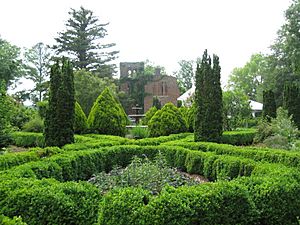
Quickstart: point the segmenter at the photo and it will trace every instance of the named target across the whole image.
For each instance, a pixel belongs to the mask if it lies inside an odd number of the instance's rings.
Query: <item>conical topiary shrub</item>
[[[145,116],[142,120],[142,123],[143,125],[147,125],[149,121],[150,121],[153,116],[158,110],[154,105],[153,107],[152,107],[146,112]]]
[[[177,133],[186,132],[187,128],[186,127],[186,123],[177,107],[176,107],[171,103],[167,103],[162,109],[157,111],[151,119],[148,124],[148,128],[149,134],[152,137],[163,136]]]
[[[124,110],[121,105],[118,101],[111,93],[107,87],[98,97],[95,102],[92,108],[88,118],[88,126],[91,132],[95,132],[101,134],[105,134],[121,136],[125,136],[126,132],[126,125],[128,122],[127,116]]]
[[[85,132],[86,131],[88,126],[87,125],[87,118],[80,105],[77,101],[75,104],[75,116],[74,127],[74,131],[76,134],[80,134]]]

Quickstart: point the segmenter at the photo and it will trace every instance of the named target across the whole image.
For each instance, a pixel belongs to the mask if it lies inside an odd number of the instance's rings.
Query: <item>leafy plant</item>
[[[261,120],[259,123],[258,128],[258,132],[255,138],[255,142],[262,142],[267,145],[266,146],[274,148],[291,149],[293,145],[293,142],[295,142],[297,138],[298,134],[298,130],[292,119],[292,115],[290,116],[288,115],[288,111],[284,109],[280,106],[277,110],[277,116],[275,119],[271,119],[271,123],[270,123],[265,119]]]
[[[159,153],[154,161],[150,161],[144,154],[144,158],[140,158],[135,156],[130,164],[125,168],[118,167],[114,167],[109,173],[102,172],[93,176],[89,181],[94,184],[100,189],[102,193],[106,193],[112,189],[119,187],[141,187],[148,190],[153,194],[157,194],[161,191],[164,186],[168,184],[168,185],[176,187],[184,185],[192,185],[198,183],[187,176],[178,172],[175,168],[170,168],[167,164],[165,157],[160,153]]]
[[[180,111],[171,103],[166,103],[162,109],[157,111],[151,119],[148,124],[149,132],[150,137],[154,137],[173,134],[184,132],[187,130],[186,125],[186,123]]]
[[[76,100],[75,105],[75,115],[74,128],[74,132],[77,134],[84,133],[87,129],[87,120],[86,116],[81,107],[79,103]]]
[[[30,132],[43,132],[44,127],[44,123],[40,116],[38,115],[36,115],[36,116],[26,123],[25,123],[23,127],[23,131]]]
[[[136,139],[140,139],[145,138],[149,136],[148,129],[146,127],[136,126],[137,127],[133,127],[130,132],[132,136]]]

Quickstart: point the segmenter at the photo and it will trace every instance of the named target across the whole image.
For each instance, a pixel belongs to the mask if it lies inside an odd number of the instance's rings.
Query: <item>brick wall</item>
[[[167,76],[154,76],[153,80],[152,82],[148,82],[145,86],[145,93],[146,95],[144,99],[144,112],[148,112],[147,111],[153,104],[153,96],[157,96],[163,106],[165,104],[169,102],[172,102],[176,107],[177,103],[177,99],[180,95],[179,89],[177,83],[177,81],[175,77]]]

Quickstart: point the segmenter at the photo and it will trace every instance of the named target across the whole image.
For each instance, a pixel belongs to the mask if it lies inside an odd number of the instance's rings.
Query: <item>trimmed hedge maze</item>
[[[298,218],[300,214],[300,186],[300,175],[299,171],[300,153],[269,149],[261,149],[250,147],[241,147],[225,144],[206,143],[202,142],[198,143],[193,142],[191,134],[178,134],[164,137],[143,139],[136,141],[118,137],[95,135],[76,136],[76,143],[59,148],[32,148],[28,152],[18,153],[8,153],[0,156],[0,217],[0,221],[18,221],[14,224],[121,224],[178,224],[182,225],[191,224],[298,224]],[[101,195],[96,187],[86,181],[94,174],[101,171],[109,171],[116,165],[124,167],[129,164],[133,156],[147,155],[151,160],[159,151],[166,157],[169,164],[189,173],[203,175],[211,181],[197,186],[174,188],[167,185],[159,195],[152,195],[149,191],[138,188],[120,188]]]

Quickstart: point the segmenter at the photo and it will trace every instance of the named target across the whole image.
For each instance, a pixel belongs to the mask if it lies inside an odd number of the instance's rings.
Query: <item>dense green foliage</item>
[[[75,103],[75,114],[74,127],[74,131],[76,134],[80,134],[86,132],[87,130],[87,118],[81,107],[77,101]]]
[[[27,225],[27,223],[23,222],[22,223],[22,218],[20,217],[16,217],[16,216],[12,218],[12,219],[6,216],[0,215],[0,224],[5,225]]]
[[[73,55],[73,64],[76,69],[85,69],[89,71],[97,71],[101,77],[110,77],[112,76],[115,65],[109,65],[107,64],[116,58],[117,51],[107,51],[116,44],[104,44],[99,41],[106,36],[107,32],[106,27],[109,23],[103,24],[99,23],[99,19],[94,15],[92,11],[81,7],[78,10],[72,9],[68,12],[70,17],[65,25],[66,25],[66,30],[60,33],[59,32],[59,37],[55,38],[57,44],[52,47],[59,53],[67,53]]]
[[[40,116],[39,115],[35,115],[33,118],[23,125],[22,130],[28,132],[43,132],[44,128],[44,122]]]
[[[241,92],[237,91],[225,91],[227,92],[223,92],[223,129],[226,130],[233,130],[240,127],[245,127],[247,123],[247,122],[251,117],[251,110],[248,96]]]
[[[278,106],[282,106],[282,102],[284,93],[284,86],[288,83],[299,84],[300,78],[300,67],[299,61],[300,57],[299,52],[300,47],[299,44],[300,25],[298,21],[300,10],[300,4],[299,0],[292,0],[290,6],[285,12],[285,22],[281,27],[278,32],[278,36],[275,42],[271,47],[272,51],[272,83],[274,83],[274,92],[276,101]]]
[[[300,167],[300,154],[296,152],[248,147],[243,147],[205,142],[193,142],[193,134],[180,134],[134,141],[119,137],[105,136],[91,134],[84,136],[78,136],[77,143],[69,145],[67,149],[51,149],[39,153],[38,149],[31,151],[33,162],[20,161],[27,153],[20,153],[19,159],[15,158],[16,165],[23,164],[0,173],[0,179],[4,182],[0,182],[0,213],[12,218],[20,215],[27,224],[129,224],[249,224],[295,224],[299,215],[299,202],[296,197],[300,191],[300,177],[298,171]],[[126,167],[132,161],[132,157],[145,155],[152,160],[158,152],[162,153],[170,165],[191,173],[202,175],[216,182],[204,184],[193,187],[182,187],[178,188],[166,187],[154,198],[149,191],[138,188],[116,189],[101,196],[96,188],[84,182],[65,182],[71,180],[76,181],[89,179],[92,174],[103,171],[110,172],[115,166]],[[99,142],[99,147],[76,150],[76,144],[84,146],[92,141]],[[99,148],[105,140],[121,146],[103,147]],[[0,157],[6,157],[2,162],[13,158],[16,153],[10,153]]]
[[[159,152],[157,156],[154,161],[150,161],[146,156],[144,158],[134,157],[130,164],[125,168],[116,167],[112,169],[109,173],[102,172],[93,176],[89,181],[97,186],[102,193],[105,193],[112,190],[112,189],[128,187],[141,187],[144,189],[149,190],[151,194],[156,195],[160,193],[164,186],[169,185],[174,187],[178,187],[184,185],[195,185],[200,183],[195,181],[183,173],[179,173],[175,168],[170,168],[164,156]]]
[[[213,55],[213,66],[211,66],[211,58],[207,54],[207,50],[205,50],[202,58],[201,63],[197,64],[196,77],[195,103],[196,105],[195,124],[194,128],[195,132],[195,141],[210,141],[219,142],[222,134],[222,93],[220,81],[220,72],[219,59],[217,55]]]
[[[263,92],[263,117],[268,118],[266,119],[270,120],[270,118],[275,118],[276,116],[276,105],[274,93],[272,90],[268,90]]]
[[[1,79],[0,81],[0,149],[9,145],[11,141],[11,139],[9,133],[10,133],[9,126],[10,126],[9,121],[10,115],[9,115],[11,112],[12,106],[9,101],[6,92],[5,84]]]
[[[2,200],[0,204],[1,212],[8,216],[14,216],[17,211],[22,215],[22,219],[29,224],[94,224],[96,220],[98,204],[99,200],[101,199],[96,188],[86,183],[74,183],[70,182],[62,183],[52,179],[45,180],[23,179],[14,179],[1,182],[0,187]]]
[[[194,102],[190,108],[189,108],[186,119],[188,128],[189,133],[190,132],[194,132],[195,121],[196,109],[196,105]]]
[[[70,63],[67,59],[63,58],[61,62],[59,60],[51,67],[50,80],[50,88],[49,105],[46,116],[45,123],[45,129],[44,133],[45,137],[45,144],[48,146],[62,146],[66,144],[74,142],[74,119],[75,109],[74,88],[73,73],[73,69]]]
[[[94,102],[104,89],[108,87],[110,90],[114,95],[116,94],[116,90],[117,88],[112,79],[108,78],[101,78],[94,74],[85,70],[79,70],[74,73],[75,100],[76,99],[82,108],[87,117],[88,116],[92,107]]]
[[[266,146],[274,148],[287,149],[291,149],[293,148],[299,134],[297,128],[294,123],[292,119],[292,115],[290,116],[288,115],[288,111],[279,106],[276,112],[276,118],[272,118],[270,122],[268,120],[264,119],[261,120],[258,125],[258,130],[253,142],[259,143],[263,142]]]
[[[300,90],[299,86],[294,84],[295,85],[286,84],[285,88],[284,89],[284,95],[283,93],[284,98],[283,103],[283,107],[288,110],[289,115],[292,115],[293,120],[298,128],[300,129]]]
[[[0,38],[0,81],[4,81],[5,89],[10,85],[12,84],[14,80],[18,79],[21,75],[22,74],[23,64],[21,63],[20,56],[20,48],[19,48]]]
[[[194,70],[193,66],[194,67],[195,62],[192,60],[182,60],[178,62],[180,69],[174,73],[174,74],[177,79],[178,84],[180,91],[181,95],[182,94],[191,88],[192,88],[193,82],[195,79]]]
[[[153,137],[164,136],[166,135],[179,133],[184,132],[187,130],[186,125],[186,123],[182,115],[178,109],[171,103],[166,103],[162,109],[157,111],[152,117],[148,123],[149,136]]]
[[[142,123],[143,125],[147,125],[151,119],[157,111],[158,109],[154,106],[152,107],[145,113],[145,117],[142,119]]]
[[[46,144],[45,143],[44,137],[42,133],[24,132],[15,132],[11,134],[13,139],[13,144],[20,147],[42,147]]]
[[[267,78],[269,65],[268,62],[268,58],[262,54],[253,54],[250,59],[243,67],[239,68],[235,68],[232,72],[229,77],[229,87],[235,91],[241,92],[252,100],[260,102],[262,101],[262,92],[264,84],[263,82],[268,82]]]
[[[107,87],[98,97],[95,102],[92,108],[87,120],[89,128],[92,131],[101,134],[108,134],[112,135],[125,136],[126,130],[126,125],[128,122],[127,116],[124,111],[124,110],[118,101],[112,94]]]

